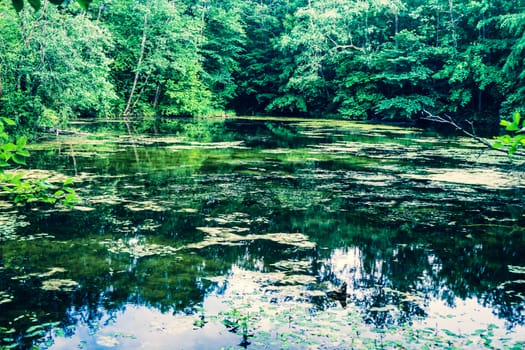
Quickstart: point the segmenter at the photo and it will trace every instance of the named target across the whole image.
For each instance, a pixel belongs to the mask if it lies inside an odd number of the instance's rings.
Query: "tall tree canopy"
[[[499,122],[499,117],[525,108],[525,4],[523,0],[474,1],[468,0],[357,0],[244,0],[159,0],[147,1],[119,0],[95,0],[86,11],[87,2],[53,6],[44,0],[30,8],[0,1],[0,112],[13,117],[23,126],[32,128],[58,124],[78,116],[121,116],[132,117],[155,116],[193,116],[221,114],[228,109],[241,113],[301,114],[316,117],[332,116],[355,119],[383,119],[412,120],[425,109],[495,124]]]

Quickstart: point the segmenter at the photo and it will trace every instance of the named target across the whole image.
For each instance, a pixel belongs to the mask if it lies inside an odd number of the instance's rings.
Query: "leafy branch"
[[[507,134],[500,136],[495,137],[496,141],[494,147],[498,149],[507,148],[509,154],[513,154],[524,155],[523,152],[518,152],[518,148],[525,146],[525,120],[521,121],[521,117],[520,113],[516,112],[513,116],[512,121],[501,120],[500,125],[505,127],[506,131],[512,134]]]
[[[518,148],[525,146],[525,124],[525,120],[520,127],[520,113],[514,113],[512,121],[502,120],[500,125],[505,127],[509,134],[493,137],[497,142],[492,143],[486,139],[479,136],[476,134],[472,121],[467,121],[470,126],[470,131],[464,127],[453,118],[446,114],[442,116],[434,114],[426,110],[422,110],[425,115],[422,119],[438,123],[447,124],[453,126],[456,130],[486,146],[488,148],[492,150],[516,156],[525,157],[525,152],[519,151]]]
[[[59,188],[54,187],[46,181],[49,179],[23,179],[23,175],[11,172],[7,173],[3,169],[8,169],[14,166],[26,164],[26,159],[31,154],[26,150],[27,140],[25,136],[18,137],[15,142],[12,142],[8,133],[6,132],[5,127],[16,125],[12,119],[0,117],[0,197],[7,197],[12,200],[15,204],[24,204],[36,202],[52,204],[59,203],[70,207],[74,205],[78,200],[76,193],[71,187],[73,180],[69,178],[63,182]]]

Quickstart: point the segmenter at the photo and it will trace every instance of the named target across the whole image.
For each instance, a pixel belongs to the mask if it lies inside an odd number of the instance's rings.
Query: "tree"
[[[211,0],[200,0],[191,6],[194,18],[199,21],[200,31],[199,47],[203,60],[203,71],[202,78],[203,82],[212,93],[213,108],[217,110],[223,110],[236,95],[238,84],[234,76],[239,70],[239,61],[246,38],[242,21],[242,3],[238,0],[221,1]]]
[[[14,118],[20,128],[54,127],[77,115],[111,115],[113,102],[116,97],[113,86],[109,81],[109,65],[111,61],[105,52],[111,47],[111,34],[92,20],[84,13],[70,13],[45,4],[38,12],[24,10],[17,14],[2,3],[3,9],[0,21],[0,28],[2,32],[1,59],[0,63],[3,87],[1,112]]]
[[[503,112],[507,112],[514,110],[525,110],[525,10],[523,7],[520,12],[503,15],[498,18],[498,22],[500,26],[510,37],[510,51],[503,66],[504,77],[505,81],[503,85],[505,94],[505,99],[502,104],[503,108]],[[518,11],[521,9],[515,9]]]
[[[291,113],[288,104],[280,104],[273,102],[283,95],[282,88],[294,68],[293,57],[280,49],[280,39],[286,27],[290,26],[294,20],[293,15],[298,5],[305,4],[302,0],[291,1],[273,0],[256,1],[251,0],[244,2],[242,9],[245,26],[246,39],[243,49],[243,54],[239,59],[240,68],[235,77],[238,82],[238,89],[237,96],[233,102],[237,109],[243,113]]]
[[[24,7],[24,0],[12,0],[12,5],[14,9],[18,12],[22,11]],[[28,0],[29,5],[36,11],[40,10],[42,6],[42,4],[41,0]],[[76,0],[79,5],[85,10],[87,10],[89,5],[90,4],[92,0]],[[50,2],[56,5],[60,5],[67,1],[63,0],[50,0]]]
[[[103,21],[115,38],[115,45],[112,54],[114,61],[112,65],[112,79],[120,96],[120,114],[127,115],[197,115],[204,114],[211,108],[211,94],[201,79],[203,74],[202,59],[199,50],[200,31],[197,22],[186,13],[188,9],[182,3],[164,0],[157,0],[143,4],[128,0],[114,0],[107,2],[108,10],[103,12]]]

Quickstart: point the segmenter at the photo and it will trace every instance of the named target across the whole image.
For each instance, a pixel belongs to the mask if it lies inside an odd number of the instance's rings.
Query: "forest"
[[[437,114],[445,113],[492,128],[495,135],[500,118],[506,118],[525,107],[525,5],[522,0],[473,1],[441,0],[422,1],[348,0],[157,0],[147,1],[125,0],[97,0],[90,3],[87,11],[75,1],[57,6],[47,1],[0,3],[0,115],[13,119],[22,133],[61,127],[78,117],[152,119],[185,116],[258,115],[302,116],[316,118],[340,118],[356,120],[415,121],[424,109]]]

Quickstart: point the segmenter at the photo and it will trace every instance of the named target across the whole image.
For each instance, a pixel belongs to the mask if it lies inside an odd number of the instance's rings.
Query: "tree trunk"
[[[456,20],[454,16],[454,7],[453,0],[449,0],[449,7],[450,23],[450,27],[452,38],[454,44],[454,48],[457,48],[458,44],[457,41],[456,24]]]
[[[140,67],[142,63],[144,55],[146,39],[147,39],[146,33],[147,21],[147,13],[144,16],[144,22],[143,33],[140,52],[132,87],[126,106],[122,115],[125,119],[129,115],[131,111],[132,103],[135,92],[140,74]]]

